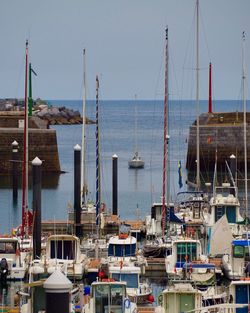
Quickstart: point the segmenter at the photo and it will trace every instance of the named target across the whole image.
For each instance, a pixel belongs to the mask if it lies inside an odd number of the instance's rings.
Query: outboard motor
[[[0,262],[0,281],[5,283],[7,281],[8,271],[8,264],[6,258],[2,258]]]

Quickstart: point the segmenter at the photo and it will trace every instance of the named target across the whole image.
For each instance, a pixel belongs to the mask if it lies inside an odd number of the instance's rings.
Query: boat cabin
[[[230,290],[230,301],[235,304],[245,304],[245,306],[241,308],[237,308],[232,312],[237,313],[247,313],[249,312],[250,294],[250,279],[246,279],[242,278],[241,280],[233,281],[231,283],[229,288]]]
[[[132,236],[120,234],[119,236],[114,236],[110,238],[108,246],[108,256],[111,257],[127,257],[136,256],[136,238]]]
[[[223,183],[222,186],[217,186],[215,189],[214,195],[211,199],[210,201],[211,211],[211,219],[210,223],[215,223],[224,215],[226,215],[229,224],[233,224],[238,222],[243,221],[243,219],[240,213],[240,205],[239,201],[237,197],[237,192],[235,191],[235,187],[230,185],[230,183]]]
[[[111,266],[109,269],[110,277],[116,281],[126,281],[127,285],[127,288],[139,288],[139,283],[140,283],[139,279],[141,271],[140,267],[132,266],[128,266],[122,267],[123,266],[118,267],[115,267]]]
[[[115,282],[108,280],[105,282],[93,282],[91,286],[91,296],[90,301],[84,306],[82,312],[85,313],[108,313],[112,312],[117,313],[125,313],[134,312],[136,308],[136,305],[130,301],[127,297],[126,288],[126,282]]]
[[[183,267],[185,263],[188,263],[203,260],[205,261],[206,257],[201,254],[201,244],[199,240],[191,239],[178,239],[172,243],[172,254],[167,256],[165,260],[166,260],[166,270],[168,274],[169,275],[182,274]]]
[[[179,284],[175,284],[162,292],[162,296],[160,296],[160,300],[162,298],[161,302],[162,302],[163,309],[165,313],[169,312],[173,313],[186,312],[190,312],[190,311],[202,306],[202,293],[196,289],[193,288],[191,284],[187,283],[177,283]]]
[[[15,280],[16,279],[24,279],[25,273],[26,273],[27,265],[23,263],[23,258],[20,254],[20,247],[19,243],[18,238],[12,237],[1,237],[0,240],[0,262],[5,263],[7,264],[8,268],[8,274],[7,278]]]
[[[237,239],[232,241],[231,250],[232,251],[228,254],[223,255],[222,259],[223,269],[225,273],[226,276],[230,279],[239,279],[244,275],[244,271],[247,265],[250,260],[250,239]]]
[[[47,259],[75,260],[79,258],[80,254],[80,243],[79,238],[76,237],[71,235],[53,235],[48,238],[46,252]]]

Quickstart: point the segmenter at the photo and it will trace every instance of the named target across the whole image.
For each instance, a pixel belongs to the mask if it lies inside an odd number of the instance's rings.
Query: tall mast
[[[208,113],[212,113],[212,64],[210,61],[209,66],[209,94],[208,109]]]
[[[83,116],[82,129],[82,146],[81,165],[82,163],[81,170],[82,168],[81,175],[81,205],[83,206],[86,202],[87,185],[86,184],[86,52],[84,48],[83,53],[83,85],[84,83],[83,96],[82,115]]]
[[[26,40],[25,65],[25,97],[24,101],[25,107],[24,126],[23,153],[22,176],[22,220],[21,235],[23,236],[25,233],[25,229],[27,225],[27,221],[28,197],[28,190],[27,186],[28,182],[28,40]]]
[[[197,132],[196,137],[197,135],[196,148],[196,163],[197,161],[196,186],[197,190],[201,189],[200,188],[200,145],[199,122],[199,0],[196,0],[196,102],[197,122]]]
[[[245,178],[245,212],[247,218],[248,216],[248,191],[247,172],[247,129],[246,110],[246,89],[245,85],[246,79],[246,74],[245,55],[245,33],[243,30],[242,38],[243,42],[242,53],[242,84],[243,100],[244,120],[244,158]]]
[[[99,226],[99,222],[100,198],[100,168],[99,149],[99,80],[97,75],[96,78],[96,225]],[[97,232],[99,231],[99,227],[97,227]]]
[[[135,152],[138,152],[138,148],[137,135],[137,96],[135,93]]]
[[[166,36],[165,57],[165,83],[164,90],[165,88],[164,95],[164,128],[163,149],[163,170],[162,203],[162,236],[165,237],[166,219],[166,197],[167,199],[167,207],[169,203],[168,181],[166,173],[167,172],[168,152],[168,142],[169,138],[168,129],[168,60],[169,56],[168,51],[168,28],[166,28]],[[166,193],[166,189],[167,191],[167,196]]]

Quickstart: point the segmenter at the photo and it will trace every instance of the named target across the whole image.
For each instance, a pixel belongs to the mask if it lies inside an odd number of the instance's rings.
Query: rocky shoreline
[[[43,120],[47,121],[49,125],[63,125],[82,124],[82,117],[79,111],[67,108],[64,106],[52,106],[46,101],[39,99],[35,99],[33,103],[32,115],[38,117]],[[19,111],[24,111],[24,99],[0,99],[0,112]],[[87,118],[86,119],[86,124],[92,124],[95,122]]]

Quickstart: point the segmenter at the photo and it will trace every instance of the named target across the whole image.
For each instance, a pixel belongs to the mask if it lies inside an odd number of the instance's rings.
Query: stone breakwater
[[[214,113],[207,113],[201,114],[199,118],[200,126],[199,132],[200,150],[200,168],[203,173],[204,174],[210,171],[214,172],[215,162],[217,158],[217,167],[218,171],[225,169],[225,161],[229,161],[229,159],[232,154],[236,156],[237,167],[238,171],[242,171],[244,168],[244,143],[243,112],[218,112]],[[196,171],[196,136],[197,132],[196,121],[194,121],[189,130],[188,149],[187,154],[186,167],[188,171]],[[250,166],[250,114],[248,111],[246,116],[247,126],[247,157],[248,169]]]
[[[64,106],[57,106],[59,107],[52,106],[45,101],[38,99],[33,102],[32,116],[36,116],[43,120],[48,122],[48,125],[61,125],[78,124],[82,124],[82,117],[79,111],[67,108]],[[4,112],[5,111],[24,111],[24,100],[14,99],[0,99],[0,111]],[[86,117],[86,123],[89,124],[95,123],[87,118]]]

